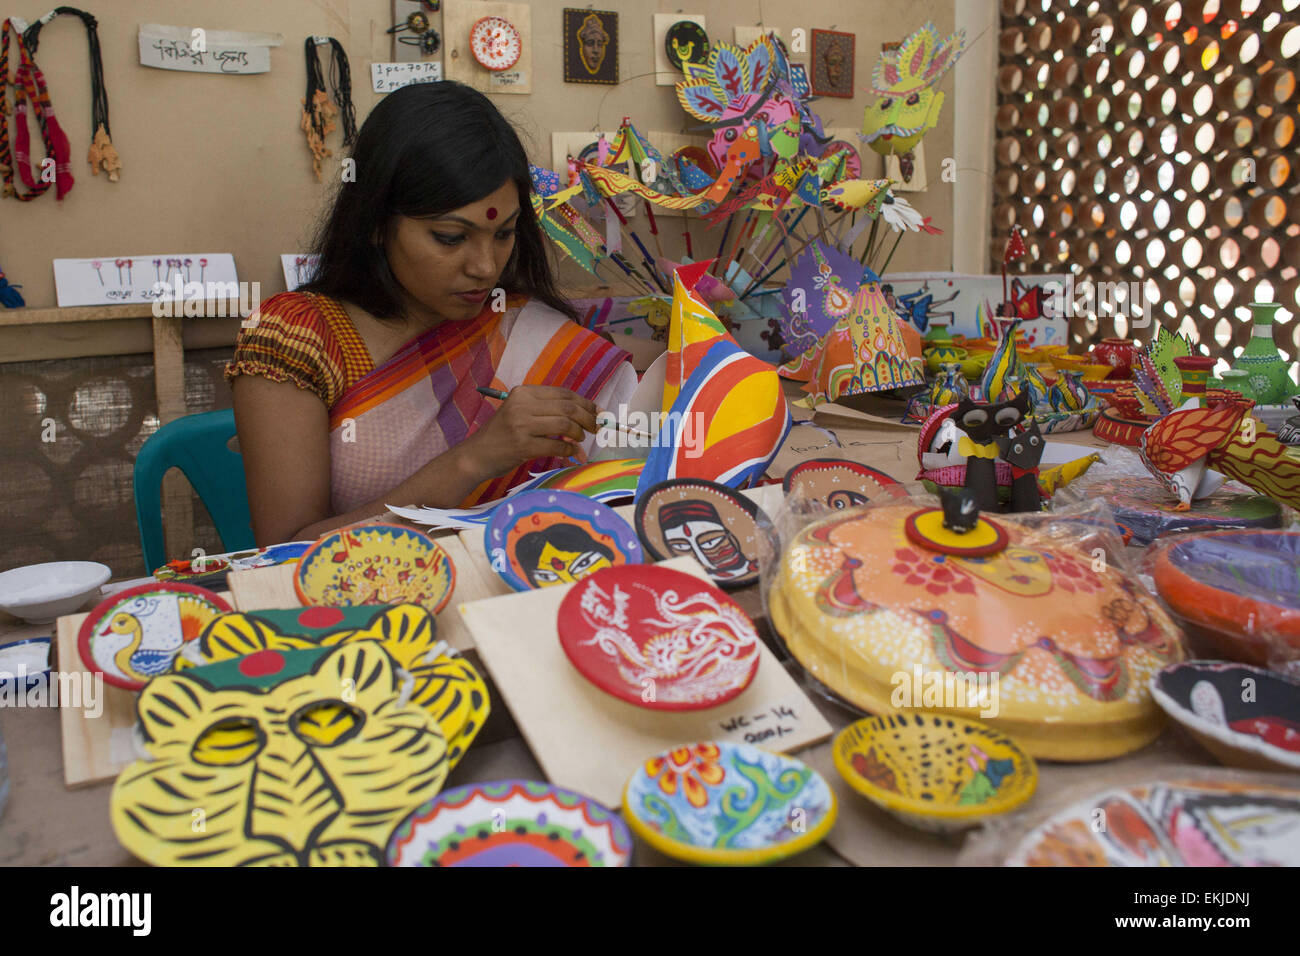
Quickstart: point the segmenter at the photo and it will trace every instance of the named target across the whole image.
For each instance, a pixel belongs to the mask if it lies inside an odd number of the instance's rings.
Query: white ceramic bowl
[[[31,623],[45,623],[80,609],[92,598],[99,595],[101,586],[111,577],[111,571],[105,564],[83,561],[67,561],[24,566],[0,573],[0,609]]]

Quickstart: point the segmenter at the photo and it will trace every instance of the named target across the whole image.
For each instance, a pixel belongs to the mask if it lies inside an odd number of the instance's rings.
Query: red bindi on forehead
[[[486,212],[486,216],[489,221],[493,220],[497,217],[498,213],[496,207],[489,207]]]

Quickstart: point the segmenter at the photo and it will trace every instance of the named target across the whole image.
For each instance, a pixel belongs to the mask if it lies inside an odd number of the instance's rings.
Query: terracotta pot
[[[1111,366],[1113,370],[1109,377],[1119,379],[1131,379],[1132,365],[1136,357],[1136,347],[1130,340],[1119,338],[1105,338],[1101,343],[1093,347],[1091,354],[1093,362]]]

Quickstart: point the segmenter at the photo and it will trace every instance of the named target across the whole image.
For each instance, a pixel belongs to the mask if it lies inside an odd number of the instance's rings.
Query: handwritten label
[[[416,62],[376,62],[371,64],[372,88],[375,93],[386,94],[407,85],[439,81],[443,78],[441,61],[420,61]]]
[[[229,254],[209,253],[138,254],[127,257],[106,256],[96,259],[54,259],[53,263],[57,300],[59,307],[161,301],[183,301],[191,298],[242,301],[242,297],[251,300],[255,283],[239,284],[233,256]]]
[[[138,35],[140,65],[154,68],[192,72],[240,75],[265,73],[270,70],[270,47],[282,45],[282,35],[213,30],[204,31],[203,43],[195,43],[192,28],[147,24],[141,26]]]
[[[492,72],[489,78],[489,86],[507,88],[521,86],[527,84],[527,74],[520,70],[509,70],[498,72]]]
[[[800,717],[795,705],[787,702],[774,704],[761,710],[731,715],[719,721],[718,725],[721,735],[725,739],[747,743],[768,745],[796,733],[800,724]]]

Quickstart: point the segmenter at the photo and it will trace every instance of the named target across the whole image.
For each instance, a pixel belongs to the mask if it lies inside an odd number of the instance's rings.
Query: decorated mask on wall
[[[882,54],[873,71],[872,91],[880,98],[865,109],[862,140],[880,155],[902,154],[911,151],[927,131],[935,127],[945,96],[935,88],[964,51],[965,31],[960,31],[941,41],[933,24],[927,23],[905,40],[898,50]]]

